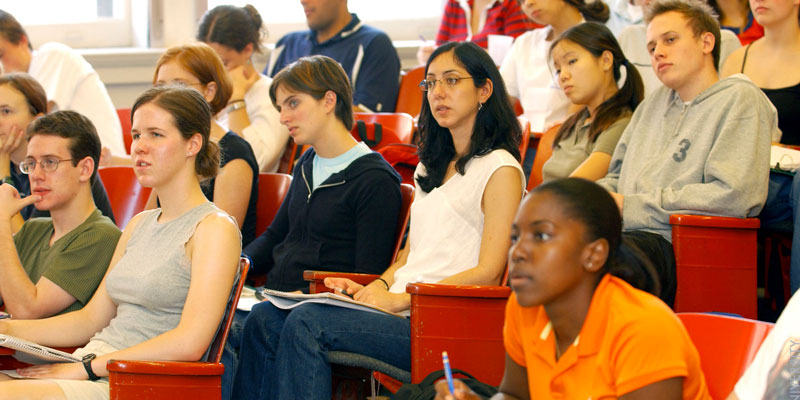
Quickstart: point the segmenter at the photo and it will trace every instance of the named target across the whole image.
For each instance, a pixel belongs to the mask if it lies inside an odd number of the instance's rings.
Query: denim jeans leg
[[[410,327],[408,319],[383,314],[379,314],[320,304],[306,304],[292,310],[284,324],[275,361],[276,375],[280,377],[276,383],[278,390],[273,398],[286,399],[312,399],[327,400],[331,398],[331,368],[327,358],[328,351],[343,351],[361,354],[380,360],[404,369],[410,369]]]
[[[791,201],[793,216],[793,230],[790,269],[790,281],[791,293],[795,293],[800,287],[800,213],[798,210],[800,199],[800,172],[794,176],[792,183]]]
[[[228,400],[232,398],[231,394],[238,358],[239,351],[241,346],[242,331],[245,320],[249,312],[240,310],[236,310],[232,324],[229,332],[227,341],[224,348],[221,362],[224,366],[224,372],[222,378],[222,400]]]
[[[280,334],[289,311],[280,309],[267,302],[263,302],[254,306],[245,321],[242,331],[239,359],[236,368],[232,394],[232,398],[237,400],[258,399],[271,399],[276,397],[271,395],[273,378],[275,378],[275,371],[274,362]]]

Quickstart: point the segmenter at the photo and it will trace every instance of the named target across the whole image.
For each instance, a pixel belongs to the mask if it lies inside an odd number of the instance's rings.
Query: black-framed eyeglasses
[[[34,158],[29,158],[22,161],[19,165],[20,171],[25,174],[32,174],[38,162],[43,171],[48,172],[54,172],[58,167],[61,162],[69,161],[73,161],[73,159],[63,159],[63,160],[53,157],[47,157],[37,162]]]
[[[441,79],[428,79],[422,80],[419,84],[420,89],[423,91],[431,91],[435,89],[436,85],[440,82],[444,82],[446,88],[453,88],[460,80],[467,79],[471,79],[474,77],[468,76],[466,77],[448,77]]]

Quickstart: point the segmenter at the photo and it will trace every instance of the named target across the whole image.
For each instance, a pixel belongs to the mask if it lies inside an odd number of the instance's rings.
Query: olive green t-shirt
[[[56,241],[50,247],[49,242],[54,230],[51,218],[32,218],[25,222],[19,232],[13,237],[21,264],[32,282],[36,284],[41,277],[45,277],[76,298],[76,302],[59,313],[61,314],[82,308],[90,299],[101,282],[108,267],[121,232],[112,221],[96,209],[83,223]]]
[[[559,178],[566,178],[574,171],[594,152],[601,152],[612,155],[623,131],[630,121],[630,116],[626,116],[614,122],[598,135],[594,142],[590,143],[588,138],[590,123],[586,123],[584,118],[578,121],[570,134],[564,138],[556,145],[550,158],[543,166],[542,172],[544,182]]]

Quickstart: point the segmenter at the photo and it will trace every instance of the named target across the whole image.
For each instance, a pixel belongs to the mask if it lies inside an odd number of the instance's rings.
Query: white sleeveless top
[[[405,293],[406,284],[412,282],[433,283],[477,266],[484,223],[484,215],[481,206],[484,190],[490,178],[497,169],[509,165],[519,171],[520,184],[524,192],[525,178],[519,163],[508,151],[497,149],[486,155],[472,158],[466,165],[464,175],[457,173],[442,185],[425,194],[418,185],[410,212],[409,252],[406,264],[395,272],[394,282],[389,291],[395,293]],[[421,162],[415,172],[415,176],[427,173]]]

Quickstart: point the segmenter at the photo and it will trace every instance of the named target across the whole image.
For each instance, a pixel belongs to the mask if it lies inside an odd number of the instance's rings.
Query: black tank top
[[[781,143],[789,145],[800,145],[800,82],[796,85],[784,88],[772,89],[761,88],[773,105],[776,107],[778,116],[778,126],[782,133]],[[749,44],[746,48],[742,64],[741,72],[743,73],[750,45]]]

